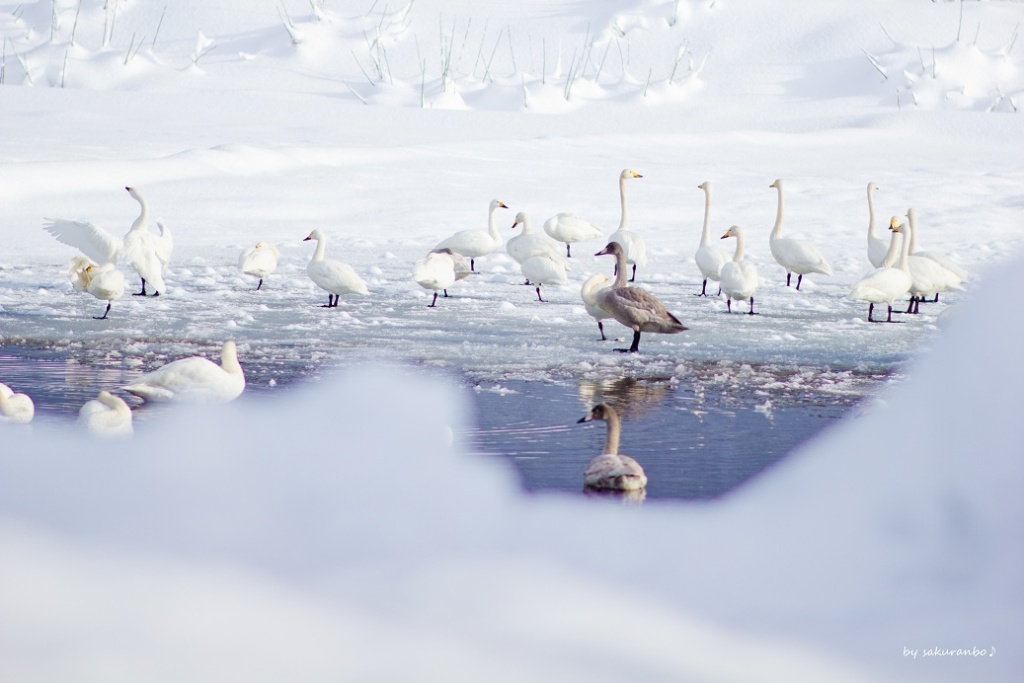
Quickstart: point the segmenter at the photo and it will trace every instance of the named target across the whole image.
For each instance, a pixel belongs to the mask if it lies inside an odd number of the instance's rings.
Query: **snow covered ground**
[[[143,372],[157,362],[238,341],[242,361],[350,369],[287,399],[170,414],[126,445],[100,446],[53,428],[2,432],[0,670],[11,680],[238,678],[410,678],[793,680],[1015,680],[1024,666],[1011,635],[1020,632],[1021,432],[1010,410],[1022,381],[1011,295],[1022,283],[1009,264],[1021,254],[1022,147],[1021,3],[657,1],[570,3],[383,2],[160,3],[56,1],[0,4],[3,51],[0,110],[0,344],[58,351]],[[364,368],[370,361],[456,368],[481,381],[664,378],[749,365],[752,385],[812,373],[816,387],[854,383],[856,374],[898,371],[911,377],[870,414],[824,435],[770,475],[716,504],[621,507],[562,497],[522,497],[508,472],[451,450],[446,427],[464,427],[466,406],[430,372]],[[507,236],[516,211],[529,212],[536,229],[555,211],[575,211],[610,233],[619,221],[616,177],[627,166],[644,175],[628,187],[633,228],[647,239],[652,262],[638,276],[691,330],[664,339],[645,334],[639,357],[617,355],[600,342],[577,293],[588,274],[611,271],[596,242],[576,246],[570,285],[536,296],[504,253],[479,259],[480,274],[458,284],[436,310],[409,276],[413,262],[454,230],[484,226],[492,197],[512,207],[498,218]],[[41,230],[43,218],[90,219],[120,236],[138,213],[124,186],[137,186],[174,233],[176,248],[164,297],[115,301],[110,321],[94,321],[104,304],[70,289],[65,264],[76,253]],[[846,300],[851,283],[870,269],[865,254],[867,181],[876,181],[879,223],[917,208],[923,247],[944,251],[975,274],[966,288],[901,325],[868,325],[865,304]],[[695,298],[701,282],[692,258],[699,236],[705,179],[714,182],[713,230],[743,225],[761,277],[756,316],[725,315],[723,300]],[[774,178],[787,180],[786,232],[817,243],[836,272],[788,289],[766,246],[775,211]],[[313,227],[328,233],[328,255],[350,262],[372,291],[329,310],[305,272]],[[260,239],[280,245],[283,263],[260,291],[235,267],[240,252]],[[934,648],[985,648],[985,654],[925,656]],[[946,332],[936,316],[957,305]]]

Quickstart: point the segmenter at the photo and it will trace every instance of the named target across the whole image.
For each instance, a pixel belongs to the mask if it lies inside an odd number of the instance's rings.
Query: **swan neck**
[[[736,248],[733,260],[736,262],[741,262],[745,256],[745,238],[742,232],[736,232]]]
[[[907,225],[908,233],[902,241],[902,248],[899,263],[899,269],[909,274],[909,262],[910,246],[913,241],[914,230],[912,222],[908,221]]]
[[[227,372],[233,374],[242,374],[242,369],[238,361],[236,347],[232,345],[228,345],[222,350],[221,367]]]
[[[914,254],[917,250],[917,238],[916,233],[917,227],[916,220],[916,216],[908,216],[909,232],[909,249],[908,254]]]
[[[869,213],[868,235],[869,239],[876,239],[876,220],[873,199],[873,192],[871,186],[869,186],[867,192],[867,198]]]
[[[621,212],[620,219],[619,230],[624,230],[628,229],[629,221],[629,216],[628,203],[626,193],[626,176],[620,176],[619,184]]]
[[[777,188],[778,196],[777,211],[776,220],[772,231],[770,235],[770,239],[774,239],[781,237],[784,212],[784,205],[783,188],[780,184]]]
[[[711,193],[710,189],[705,188],[705,205],[703,226],[700,246],[708,246],[710,243],[710,222],[709,217],[710,211]]]
[[[326,245],[326,239],[323,237],[321,237],[316,240],[317,244],[311,260],[313,262],[320,261],[324,260]]]
[[[488,230],[489,234],[493,240],[501,240],[496,221],[496,212],[499,207],[495,205],[489,209]]]
[[[892,267],[896,265],[899,259],[902,242],[905,241],[905,237],[901,240],[901,234],[896,232],[892,232],[889,247],[883,261],[883,267]]]
[[[616,288],[628,286],[628,280],[626,275],[627,269],[627,261],[624,250],[620,249],[616,254],[617,269],[617,274],[614,286]]]
[[[136,196],[135,199],[140,205],[141,209],[140,214],[133,223],[130,230],[138,230],[148,228],[148,204],[142,196]]]
[[[606,434],[606,442],[603,450],[605,454],[609,454],[618,455],[621,429],[620,417],[616,414],[612,413],[606,416],[607,427]]]

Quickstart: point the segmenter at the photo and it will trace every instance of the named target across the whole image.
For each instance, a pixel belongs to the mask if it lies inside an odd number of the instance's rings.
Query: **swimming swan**
[[[441,248],[433,250],[414,264],[412,275],[413,281],[425,289],[433,290],[433,300],[427,307],[435,307],[439,291],[443,292],[444,297],[448,297],[447,288],[451,286],[457,281],[467,276],[469,272],[465,267],[465,262],[462,256],[453,252],[450,248]]]
[[[542,254],[529,258],[521,263],[521,271],[527,281],[535,285],[538,300],[543,302],[541,291],[541,285],[564,285],[568,282],[564,260],[560,256],[556,258],[550,254]]]
[[[698,296],[707,296],[706,287],[708,280],[719,281],[719,273],[722,267],[729,259],[727,253],[712,242],[710,232],[710,223],[709,219],[712,190],[712,184],[708,180],[697,187],[705,192],[705,202],[704,217],[701,240],[695,255],[695,261],[703,278],[702,291]],[[720,286],[719,295],[722,290]]]
[[[326,237],[322,231],[315,229],[302,241],[317,240],[317,246],[311,260],[307,266],[307,273],[314,283],[329,293],[329,303],[321,307],[337,307],[340,295],[353,293],[364,295],[369,294],[365,281],[347,264],[339,261],[324,258],[326,246]]]
[[[643,489],[648,481],[641,465],[631,457],[618,453],[621,428],[621,422],[617,413],[610,405],[602,403],[594,406],[577,424],[597,420],[603,420],[607,423],[606,440],[602,454],[591,460],[584,474],[584,489],[627,491]]]
[[[276,271],[280,254],[279,250],[275,245],[261,241],[255,245],[244,250],[239,258],[239,268],[245,274],[259,278],[257,291],[261,289],[264,279]]]
[[[631,231],[626,193],[626,180],[634,178],[642,178],[643,176],[629,169],[625,169],[620,173],[619,180],[620,206],[620,223],[618,229],[609,236],[608,241],[619,243],[623,247],[627,265],[633,265],[630,281],[635,281],[637,265],[645,267],[647,263],[647,256],[646,245],[643,238]]]
[[[220,366],[204,357],[193,356],[173,361],[139,378],[123,389],[148,401],[158,402],[163,401],[205,403],[224,403],[234,400],[243,392],[245,385],[244,373],[238,361],[236,345],[233,341],[226,341],[222,346]]]
[[[782,238],[782,233],[784,209],[784,185],[782,180],[777,179],[769,187],[777,188],[778,194],[777,218],[769,239],[769,243],[771,252],[776,261],[787,270],[787,286],[790,286],[792,272],[798,274],[797,290],[799,290],[803,275],[810,273],[818,273],[830,276],[834,275],[832,268],[816,248],[811,244],[801,240],[790,238]]]
[[[854,284],[848,296],[853,299],[869,302],[868,322],[884,322],[872,320],[873,309],[876,304],[886,303],[888,307],[888,314],[886,322],[892,322],[892,302],[909,292],[912,283],[908,261],[909,239],[900,235],[901,227],[894,219],[889,226],[892,233],[887,263],[890,255],[894,260],[898,249],[900,254],[897,266],[884,265],[863,277]]]
[[[49,220],[43,228],[62,243],[80,250],[88,258],[101,265],[126,261],[136,270],[142,280],[142,291],[135,295],[145,296],[147,281],[155,291],[153,296],[158,296],[166,290],[163,278],[164,263],[161,257],[170,258],[169,240],[163,240],[148,229],[148,205],[136,188],[126,187],[130,195],[140,204],[141,212],[123,239],[118,239],[103,228],[87,222],[64,220]]]
[[[555,240],[566,244],[566,258],[571,257],[570,245],[573,243],[604,238],[603,232],[595,226],[572,213],[562,212],[551,217],[542,225],[545,232]]]
[[[15,393],[6,385],[0,382],[0,424],[26,424],[32,421],[34,414],[34,404],[30,397],[22,393]]]
[[[79,256],[72,260],[69,267],[71,284],[78,291],[85,291],[98,299],[107,301],[107,306],[103,315],[94,319],[107,319],[113,301],[123,296],[126,288],[126,282],[123,274],[113,263],[106,263],[101,266],[94,264],[85,257]]]
[[[94,436],[115,438],[122,437],[129,437],[133,435],[132,411],[124,400],[105,391],[100,391],[96,399],[90,400],[80,408],[77,422],[78,426]]]
[[[612,315],[599,306],[597,302],[597,296],[600,291],[608,288],[609,278],[603,274],[595,274],[588,278],[583,284],[581,288],[581,296],[586,310],[589,315],[594,318],[598,325],[602,342],[607,340],[603,328],[603,320],[612,318]]]
[[[475,259],[492,253],[502,246],[503,241],[498,231],[495,219],[496,210],[500,208],[509,208],[502,202],[494,198],[489,204],[488,231],[475,229],[459,231],[436,245],[435,250],[449,248],[455,253],[470,258],[470,270],[475,272]]]
[[[637,352],[642,332],[672,334],[684,331],[688,328],[669,312],[657,298],[642,288],[627,285],[625,270],[626,263],[624,249],[616,242],[611,242],[595,256],[612,255],[616,258],[617,268],[617,276],[613,285],[598,292],[596,299],[598,306],[606,311],[618,322],[635,331],[630,349],[615,349],[624,352]]]
[[[749,299],[750,305],[749,314],[754,316],[754,294],[758,285],[758,275],[756,267],[752,262],[745,260],[745,240],[743,230],[734,225],[720,239],[735,237],[737,241],[734,255],[732,260],[727,262],[721,269],[721,287],[727,296],[727,310],[731,314],[731,299],[741,300]]]

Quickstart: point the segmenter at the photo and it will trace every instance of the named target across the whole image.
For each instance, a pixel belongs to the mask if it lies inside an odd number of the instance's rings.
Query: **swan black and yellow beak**
[[[576,424],[583,423],[588,421],[592,421],[590,415],[586,415],[578,420]]]

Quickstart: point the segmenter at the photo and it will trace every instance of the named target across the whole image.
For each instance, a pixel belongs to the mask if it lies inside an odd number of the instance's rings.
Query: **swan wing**
[[[170,230],[163,222],[158,220],[157,225],[160,231],[160,235],[155,238],[157,255],[162,265],[163,270],[166,271],[168,265],[171,259],[174,245],[173,236]]]
[[[593,458],[584,474],[584,483],[587,487],[601,489],[632,490],[643,488],[647,482],[647,478],[641,466],[632,457],[613,454],[604,454]]]
[[[106,230],[101,227],[89,222],[58,219],[48,219],[42,227],[60,242],[77,249],[92,260],[100,264],[111,262],[116,262],[122,242]]]
[[[558,241],[569,243],[603,238],[603,232],[594,225],[572,213],[559,213],[545,221],[543,228],[548,235]]]
[[[695,261],[703,277],[714,280],[718,280],[721,269],[724,264],[730,260],[726,251],[714,245],[707,245],[699,248],[695,254]]]
[[[157,237],[149,232],[133,230],[124,239],[120,258],[129,262],[142,278],[152,285],[157,292],[163,293],[165,289],[163,278],[164,265],[159,258],[157,246]]]
[[[470,258],[475,258],[489,254],[501,246],[500,238],[496,240],[486,231],[480,230],[465,230],[456,233],[437,244],[434,249],[450,249],[454,252]]]

